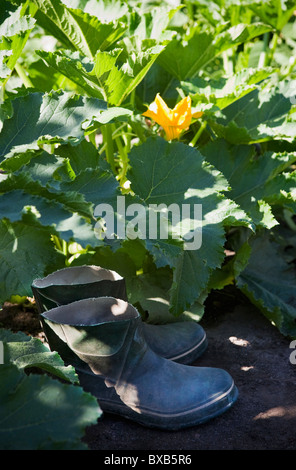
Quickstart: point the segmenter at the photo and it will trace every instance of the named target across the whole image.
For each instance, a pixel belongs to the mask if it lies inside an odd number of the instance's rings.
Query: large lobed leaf
[[[172,203],[178,205],[182,214],[182,204],[190,205],[190,217],[193,221],[195,217],[194,210],[195,205],[202,204],[202,220],[197,222],[202,233],[202,242],[200,247],[195,249],[187,249],[186,244],[175,243],[171,238],[163,239],[158,235],[155,240],[151,239],[146,240],[147,247],[153,255],[157,266],[170,266],[174,272],[173,282],[170,291],[170,299],[171,311],[177,316],[192,305],[194,301],[200,297],[206,287],[211,273],[216,267],[221,265],[224,258],[224,244],[225,240],[224,229],[229,219],[235,224],[249,225],[249,218],[231,201],[226,199],[221,193],[228,189],[228,184],[224,177],[213,167],[207,164],[199,151],[180,143],[169,143],[160,138],[150,138],[142,145],[133,149],[129,155],[131,166],[128,177],[131,182],[131,188],[140,199],[149,212],[151,205],[156,205],[156,212],[158,205],[165,204],[168,208]]]
[[[201,31],[200,27],[191,28],[189,32],[182,38],[177,37],[171,40],[157,60],[158,63],[180,81],[193,78],[210,62],[216,57],[226,50],[247,42],[254,38],[272,30],[270,26],[259,23],[254,23],[250,25],[239,24],[228,29],[218,34],[210,31]]]
[[[14,364],[21,370],[25,372],[30,370],[32,368],[36,368],[46,372],[67,382],[75,384],[79,383],[78,378],[74,368],[70,366],[66,367],[57,352],[49,350],[47,346],[43,344],[40,340],[27,335],[21,332],[13,333],[9,330],[5,329],[0,329],[0,339],[4,345],[4,364]]]
[[[192,97],[193,103],[197,105],[201,102],[210,103],[221,110],[225,108],[249,93],[259,87],[261,82],[271,75],[274,70],[270,67],[260,69],[246,68],[228,77],[221,77],[217,80],[207,79],[197,77],[187,81],[181,82],[182,89]]]
[[[202,149],[206,159],[224,174],[228,181],[231,189],[228,195],[232,199],[248,214],[256,226],[260,227],[271,228],[278,223],[271,209],[277,205],[285,206],[295,208],[296,196],[295,192],[296,180],[296,173],[288,171],[290,167],[296,160],[296,156],[295,152],[287,153],[279,153],[267,152],[262,155],[257,156],[252,146],[242,145],[232,145],[222,139],[219,139],[210,143]]]
[[[277,242],[272,240],[267,234],[260,235],[252,243],[252,253],[248,264],[238,278],[237,285],[263,313],[268,319],[274,323],[281,332],[285,335],[296,337],[296,290],[295,286],[296,278],[294,266],[286,261],[283,255],[281,246]]]
[[[35,15],[38,24],[44,28],[48,33],[52,35],[66,47],[73,50],[77,50],[87,57],[94,58],[97,51],[106,49],[109,47],[121,37],[126,29],[126,26],[117,21],[111,21],[107,23],[100,22],[97,17],[78,9],[69,8],[64,3],[59,0],[31,0],[36,7],[37,11]]]
[[[0,266],[1,273],[0,292],[1,303],[7,299],[14,293],[24,296],[30,295],[32,279],[43,276],[49,266],[53,269],[56,267],[62,267],[64,263],[64,258],[55,250],[51,241],[51,235],[55,230],[40,225],[36,227],[36,223],[31,225],[25,222],[11,222],[7,219],[2,219],[0,222]]]
[[[65,367],[63,362],[57,353],[51,351],[37,339],[30,337],[21,332],[13,333],[8,330],[0,329],[0,339],[3,343],[3,351],[4,363],[0,368],[0,419],[1,423],[0,436],[0,449],[5,450],[47,450],[64,449],[69,450],[88,449],[81,440],[84,435],[86,427],[96,423],[102,412],[95,398],[84,391],[78,384],[77,375],[71,366]],[[45,374],[27,373],[33,369],[49,373]]]
[[[251,142],[261,142],[275,139],[291,141],[292,143],[295,138],[296,123],[292,116],[289,116],[292,105],[291,97],[295,96],[296,90],[296,81],[292,80],[286,88],[280,84],[270,87],[268,83],[263,83],[261,87],[235,101],[223,109],[223,116],[211,121],[211,125],[217,135],[225,139],[234,144],[245,144]]]
[[[81,138],[84,134],[82,125],[85,120],[91,118],[107,108],[104,101],[93,98],[87,98],[60,91],[43,94],[41,93],[31,93],[21,97],[12,100],[13,116],[5,120],[3,126],[0,136],[0,156],[7,158],[11,156],[15,153],[20,153],[28,149],[39,149],[38,144],[54,138],[59,142],[59,139],[64,141]]]
[[[92,61],[82,57],[77,53],[72,53],[69,51],[58,51],[53,53],[42,51],[37,52],[46,63],[71,80],[88,96],[102,98],[111,105],[118,106],[124,101],[142,80],[160,53],[164,49],[155,41],[142,41],[140,50],[134,50],[125,58],[123,53],[123,49],[117,49],[110,52],[99,50]]]

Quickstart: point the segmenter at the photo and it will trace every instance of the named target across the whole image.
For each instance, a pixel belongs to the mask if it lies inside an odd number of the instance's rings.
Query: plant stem
[[[135,93],[136,89],[132,90],[132,91],[130,95],[130,100],[131,106],[134,110],[135,108]]]
[[[56,235],[52,235],[52,239],[56,247],[56,249],[66,256],[67,256],[68,252],[68,244],[65,240],[61,239],[57,236]]]
[[[233,63],[230,57],[228,51],[223,51],[222,55],[223,61],[223,65],[227,75],[229,75],[233,74]]]
[[[269,57],[268,61],[268,65],[270,65],[272,61],[274,54],[275,51],[277,46],[277,42],[279,37],[278,33],[274,33],[271,41]]]
[[[96,138],[96,130],[95,130],[88,135],[89,141],[93,144],[95,148],[97,148],[96,141],[95,136]]]
[[[113,172],[116,174],[115,162],[114,157],[114,151],[112,135],[112,129],[111,124],[106,124],[100,128],[103,136],[103,140],[106,145],[105,151],[106,153],[106,158]]]
[[[296,64],[296,57],[290,59],[293,59],[288,63],[291,65],[289,65],[287,70],[286,71],[283,76],[283,78],[286,78],[293,70]]]
[[[21,64],[17,62],[15,65],[15,69],[17,73],[21,79],[26,88],[33,88],[34,86],[30,79],[27,75],[24,69]]]
[[[203,121],[199,129],[189,144],[190,146],[194,147],[196,143],[200,137],[207,125],[207,121]]]
[[[4,101],[5,93],[5,84],[3,84],[0,88],[0,103],[1,105]]]
[[[128,159],[127,152],[128,154],[127,146],[127,142],[124,146],[122,143],[120,135],[116,135],[116,131],[117,131],[116,127],[113,123],[112,128],[114,130],[113,135],[115,135],[115,140],[122,163],[122,169],[119,175],[117,176],[121,184],[124,179],[126,174],[128,163]]]
[[[258,64],[258,68],[262,68],[262,67],[266,66],[268,53],[268,49],[269,33],[265,33],[263,39],[264,45],[263,50],[260,54]]]
[[[131,119],[130,125],[132,129],[132,130],[140,140],[143,144],[146,140],[146,139],[144,131],[140,123],[137,122],[133,122]]]

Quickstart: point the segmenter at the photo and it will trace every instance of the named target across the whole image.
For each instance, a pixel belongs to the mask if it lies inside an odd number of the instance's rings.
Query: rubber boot
[[[76,369],[82,387],[96,397],[101,408],[105,412],[114,413],[146,426],[167,430],[176,430],[202,423],[221,414],[233,405],[238,395],[237,389],[230,375],[222,369],[185,365],[174,362],[157,355],[148,345],[143,334],[143,323],[137,310],[125,301],[111,297],[103,297],[82,300],[43,312],[42,316],[47,325],[54,333],[53,338],[59,338],[59,344],[52,344],[51,348],[56,349],[66,363],[72,364]]]
[[[64,305],[78,300],[95,297],[110,296],[127,301],[127,297],[125,280],[116,272],[96,266],[82,266],[80,267],[71,267],[62,269],[51,274],[44,278],[36,279],[32,285],[32,290],[40,313],[60,305]],[[143,333],[150,347],[159,355],[171,360],[185,364],[189,364],[195,361],[207,349],[207,341],[204,329],[197,323],[193,321],[185,321],[159,325],[144,323],[143,328]],[[46,325],[43,324],[46,336],[51,335],[46,330]]]

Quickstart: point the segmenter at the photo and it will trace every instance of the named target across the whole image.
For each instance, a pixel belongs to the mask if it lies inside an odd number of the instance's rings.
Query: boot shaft
[[[107,379],[110,386],[118,382],[124,368],[127,357],[133,349],[131,356],[137,360],[144,353],[147,346],[142,333],[142,324],[140,315],[133,306],[122,300],[111,297],[101,297],[82,300],[63,306],[51,309],[41,314],[42,319],[46,327],[48,340],[51,348],[58,351],[65,362],[85,372],[90,371],[95,374]]]
[[[61,305],[65,305],[79,300],[104,296],[117,298],[126,301],[127,297],[125,280],[119,274],[114,271],[105,269],[97,266],[81,266],[77,267],[72,267],[59,270],[51,274],[44,278],[35,279],[31,287],[40,313]]]

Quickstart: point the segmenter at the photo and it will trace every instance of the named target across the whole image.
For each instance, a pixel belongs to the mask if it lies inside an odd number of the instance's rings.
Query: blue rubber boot
[[[133,306],[122,300],[109,297],[102,297],[82,300],[52,309],[42,313],[43,320],[53,333],[51,348],[58,351],[65,362],[74,366],[84,389],[96,397],[102,410],[125,417],[145,426],[168,430],[177,430],[202,423],[219,415],[231,407],[237,398],[238,392],[232,378],[226,371],[217,368],[201,367],[180,364],[157,355],[148,345],[143,334],[143,323],[138,312]]]

